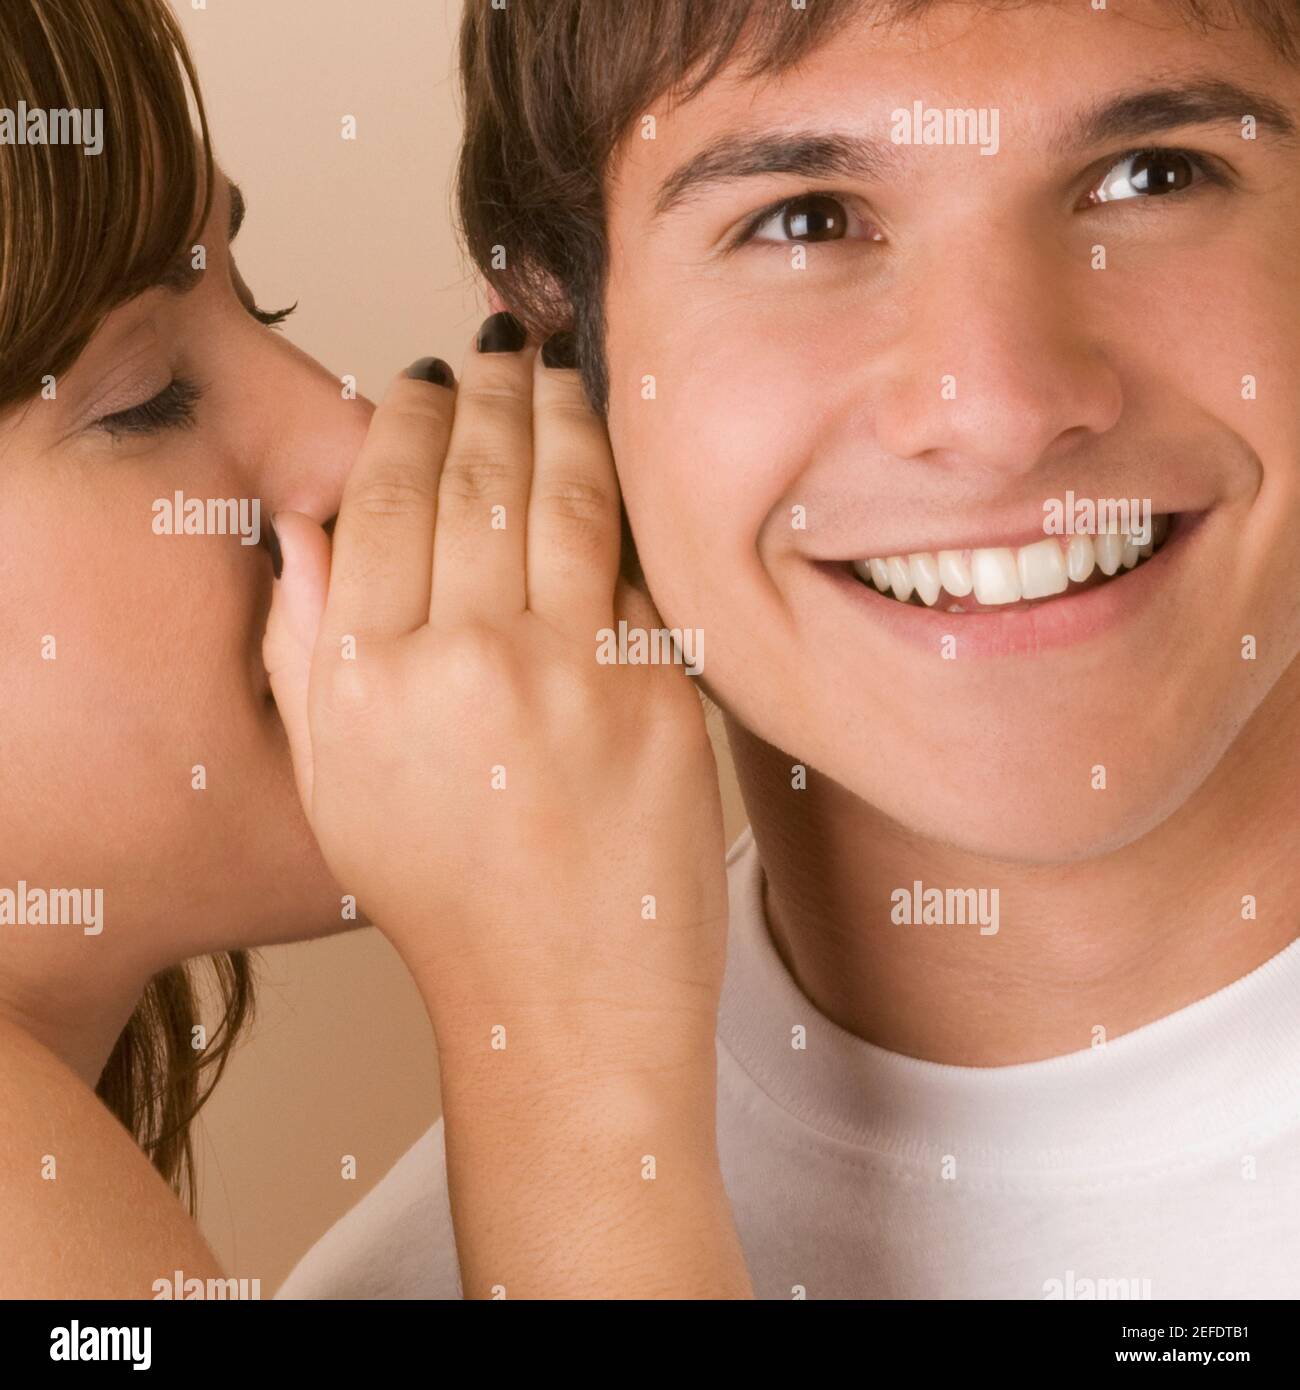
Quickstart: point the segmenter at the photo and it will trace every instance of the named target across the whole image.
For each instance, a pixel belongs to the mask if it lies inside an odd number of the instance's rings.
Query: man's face
[[[748,81],[726,73],[686,105],[655,104],[653,140],[632,129],[610,170],[609,430],[642,564],[666,624],[704,629],[706,688],[745,728],[915,830],[995,857],[1058,860],[1125,843],[1171,815],[1197,788],[1300,653],[1300,146],[1283,128],[1300,122],[1300,77],[1250,30],[1198,34],[1156,0],[1113,10],[1034,5],[1005,12],[949,4],[889,33],[857,21],[786,76]],[[1074,580],[1065,534],[1059,561],[1041,547],[1052,498],[1086,531],[1084,501],[1131,499],[1172,521],[1154,556],[1108,576],[1119,542],[1076,540]],[[919,143],[953,109],[983,111],[972,143]],[[857,576],[853,563],[875,559],[880,588]]]

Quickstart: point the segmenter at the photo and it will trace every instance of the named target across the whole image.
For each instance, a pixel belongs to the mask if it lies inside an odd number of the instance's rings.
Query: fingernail
[[[266,538],[267,547],[272,561],[274,578],[279,581],[283,572],[283,554],[275,523],[275,517],[272,515]]]
[[[542,356],[544,366],[550,369],[576,369],[578,365],[576,337],[571,331],[563,330],[550,336],[543,345]]]
[[[512,353],[521,351],[525,345],[527,337],[524,327],[514,315],[508,312],[499,312],[486,319],[479,331],[476,346],[479,353]]]
[[[411,364],[406,370],[405,375],[409,378],[426,382],[442,387],[449,388],[454,385],[455,380],[453,371],[447,363],[439,358],[430,356],[419,359]]]

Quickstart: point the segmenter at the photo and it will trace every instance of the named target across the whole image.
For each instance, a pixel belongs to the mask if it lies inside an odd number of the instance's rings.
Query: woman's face
[[[611,435],[642,565],[666,623],[705,630],[708,690],[746,728],[916,831],[1000,858],[1054,861],[1130,841],[1184,804],[1268,694],[1300,677],[1300,262],[1295,255],[1300,209],[1300,76],[1251,30],[1194,31],[1175,8],[1153,0],[1116,14],[1076,7],[939,7],[922,22],[882,32],[857,23],[780,79],[718,78],[687,104],[652,103],[657,129],[639,123],[625,142],[609,182],[611,264],[607,303]],[[973,547],[1007,551],[1044,538],[1044,503],[1131,498],[1178,518],[1162,551],[1099,587],[1025,607],[976,613],[899,603],[854,576],[854,561]],[[945,111],[983,111],[967,143],[905,140],[918,104],[950,128]],[[824,197],[781,214],[778,204],[813,192]]]
[[[0,867],[4,884],[104,889],[104,935],[153,968],[196,953],[320,933],[340,924],[340,901],[300,811],[282,730],[259,653],[274,575],[269,550],[236,534],[165,534],[176,493],[204,504],[221,499],[240,505],[247,521],[257,500],[263,541],[273,512],[292,508],[324,521],[332,516],[370,414],[367,402],[342,399],[342,384],[261,322],[230,253],[243,201],[222,177],[205,234],[206,270],[144,294],[113,312],[51,398],[28,401],[0,419],[0,774]]]

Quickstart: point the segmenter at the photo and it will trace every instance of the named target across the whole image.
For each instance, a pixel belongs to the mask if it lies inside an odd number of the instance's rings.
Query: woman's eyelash
[[[114,437],[150,434],[169,429],[188,428],[196,422],[196,408],[202,393],[199,387],[188,380],[177,378],[153,398],[129,409],[103,417],[95,422],[95,428],[101,429]]]
[[[288,319],[298,309],[298,303],[296,302],[289,307],[274,311],[265,311],[252,304],[248,312],[260,323],[268,327],[276,327]]]
[[[165,430],[189,428],[195,423],[197,406],[202,394],[201,390],[194,382],[178,377],[154,397],[134,407],[100,418],[93,423],[93,428],[99,429],[114,437],[149,435]],[[293,315],[298,306],[296,302],[289,307],[273,311],[264,311],[254,304],[246,306],[251,316],[266,327],[275,328]]]

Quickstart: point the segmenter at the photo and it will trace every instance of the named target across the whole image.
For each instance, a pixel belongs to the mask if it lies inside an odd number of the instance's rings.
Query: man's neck
[[[1285,676],[1201,788],[1159,827],[1119,851],[1053,866],[995,862],[914,835],[810,768],[807,790],[791,793],[791,759],[729,721],[728,732],[764,871],[766,919],[776,948],[806,997],[839,1026],[887,1050],[937,1062],[971,1066],[1010,1065],[1074,1052],[1148,1024],[1223,988],[1284,949],[1300,932],[1300,666]],[[904,921],[925,905],[924,888],[998,888],[997,934],[969,919],[962,925],[891,922],[892,902]],[[1258,905],[1255,919],[1242,915],[1248,895]]]

